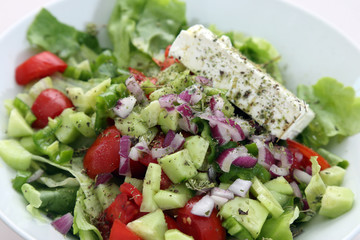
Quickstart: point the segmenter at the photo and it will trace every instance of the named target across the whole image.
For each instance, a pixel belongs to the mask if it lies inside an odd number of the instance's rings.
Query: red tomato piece
[[[164,214],[165,218],[165,220],[167,224],[168,229],[176,229],[178,228],[177,225],[176,221],[170,216],[166,214]]]
[[[134,220],[140,211],[139,206],[129,199],[128,195],[124,193],[121,193],[116,197],[114,201],[105,211],[106,217],[105,216],[106,221],[110,223],[111,225],[117,219],[121,221],[122,223],[126,224]]]
[[[146,173],[147,167],[140,162],[139,161],[135,161],[130,159],[130,166],[131,176],[134,178],[142,179],[144,178]]]
[[[218,212],[216,209],[213,209],[212,213],[209,217],[205,217],[197,216],[191,213],[191,208],[192,210],[194,204],[200,200],[202,196],[196,196],[191,199],[188,202],[184,207],[178,210],[177,215],[178,213],[177,220],[177,224],[180,230],[184,233],[191,236],[196,240],[226,240],[226,232],[222,225],[220,218],[216,216]]]
[[[128,69],[129,69],[131,75],[133,75],[136,80],[140,83],[146,80],[146,76],[141,72],[133,68],[129,67]]]
[[[143,198],[142,194],[136,187],[129,183],[123,183],[120,187],[120,192],[123,193],[127,194],[130,198],[134,200],[134,201],[138,206],[142,206],[141,205]]]
[[[168,45],[166,49],[165,48],[165,52],[164,54],[165,58],[163,62],[162,62],[159,60],[153,58],[153,61],[160,67],[161,71],[164,70],[173,64],[180,61],[177,61],[179,60],[172,58],[174,57],[169,57],[169,53],[171,46],[172,45]]]
[[[151,157],[153,156],[150,154],[145,153],[139,158],[139,162],[145,166],[147,166],[151,163],[157,163],[157,160]]]
[[[165,189],[169,188],[172,184],[172,182],[169,178],[164,171],[162,171],[161,176],[160,189],[164,190]]]
[[[120,160],[119,149],[120,151],[120,142],[121,134],[115,126],[111,126],[106,129],[99,135],[95,141],[90,147],[86,153],[83,164],[86,171],[89,177],[95,179],[96,175],[103,173],[111,173],[119,168]]]
[[[48,123],[48,118],[54,118],[58,116],[67,108],[73,108],[74,106],[71,101],[66,95],[59,91],[55,89],[50,88],[42,91],[38,96],[34,102],[31,108],[32,111],[37,118],[32,125],[35,128],[44,128]]]
[[[46,51],[35,55],[31,57],[24,62],[16,68],[15,76],[16,82],[20,85],[25,85],[31,81],[36,79],[45,77],[53,74],[56,72],[63,72],[67,69],[67,64],[53,53]]]
[[[299,165],[305,168],[312,165],[310,158],[313,156],[318,156],[317,160],[319,165],[321,166],[321,170],[327,169],[328,168],[332,166],[320,155],[311,149],[295,141],[288,139],[287,140],[288,149],[294,154],[299,151],[303,156],[303,161],[302,159],[301,163],[295,162],[295,166],[294,164],[293,167],[297,168]]]
[[[128,240],[142,240],[142,238],[138,236],[133,232],[123,223],[119,220],[115,220],[113,225],[111,229],[110,238],[108,239],[113,240],[125,239]]]

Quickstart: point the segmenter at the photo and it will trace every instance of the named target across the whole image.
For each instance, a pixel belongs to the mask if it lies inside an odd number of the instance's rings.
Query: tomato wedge
[[[298,152],[302,154],[303,155],[303,159],[301,164],[305,169],[307,166],[311,166],[311,162],[310,159],[312,156],[316,156],[318,157],[317,160],[322,170],[326,169],[332,166],[320,155],[311,149],[295,141],[288,139],[287,140],[288,149],[294,154]]]
[[[57,72],[63,72],[67,69],[67,64],[61,59],[54,54],[48,51],[44,51],[31,57],[24,62],[16,68],[15,76],[16,82],[20,85],[25,85],[33,80],[51,75]]]
[[[67,108],[73,108],[74,106],[71,101],[66,95],[59,91],[55,89],[50,88],[42,91],[38,96],[34,102],[31,108],[32,112],[33,112],[37,119],[32,125],[35,128],[44,128],[48,123],[48,118],[54,118],[58,116]]]
[[[174,57],[169,57],[169,53],[171,46],[172,45],[168,45],[165,51],[165,58],[163,62],[162,62],[159,60],[153,58],[153,61],[160,67],[161,71],[164,70],[173,64],[180,61],[177,61],[179,60],[172,58]]]
[[[138,206],[142,206],[141,205],[143,198],[142,193],[135,187],[132,184],[128,183],[123,183],[120,187],[120,192],[123,193],[127,194],[130,198],[134,200],[134,201]]]
[[[217,215],[218,211],[215,209],[213,209],[212,213],[209,217],[205,217],[197,216],[191,213],[191,208],[192,210],[194,204],[200,200],[202,196],[196,196],[191,199],[188,202],[184,207],[178,210],[177,215],[177,224],[179,229],[184,233],[191,236],[196,240],[226,240],[226,232],[222,225],[220,218]]]
[[[138,236],[134,233],[123,223],[119,220],[115,220],[113,225],[111,229],[110,238],[108,239],[113,240],[125,239],[128,240],[142,240],[142,238]]]
[[[117,219],[121,221],[122,223],[126,224],[132,221],[137,217],[139,212],[140,212],[139,208],[140,207],[133,202],[135,201],[130,200],[127,194],[126,193],[122,193],[117,196],[113,202],[105,211],[105,218],[108,223],[113,224]]]
[[[96,175],[103,173],[110,173],[114,171],[119,168],[120,160],[119,149],[120,151],[120,139],[121,135],[119,131],[115,126],[111,126],[104,130],[97,138],[87,151],[85,156],[83,165],[89,177],[95,179]]]
[[[165,220],[167,224],[168,229],[176,229],[178,228],[177,225],[176,221],[170,216],[166,214],[164,214],[165,218]]]

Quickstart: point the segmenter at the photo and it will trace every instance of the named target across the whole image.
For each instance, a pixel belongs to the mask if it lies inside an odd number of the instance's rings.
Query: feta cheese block
[[[214,87],[227,90],[227,96],[230,101],[250,116],[261,125],[265,127],[273,135],[281,139],[293,138],[298,134],[311,122],[315,115],[314,113],[304,101],[299,99],[292,93],[277,82],[270,76],[232,47],[230,40],[224,36],[219,38],[209,30],[201,25],[195,25],[186,30],[181,31],[171,46],[169,54],[177,59],[194,73],[205,77],[212,80]]]

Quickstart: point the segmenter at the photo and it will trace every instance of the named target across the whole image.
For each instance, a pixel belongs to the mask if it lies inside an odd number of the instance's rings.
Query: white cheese
[[[219,38],[210,31],[201,25],[196,25],[180,33],[172,45],[169,54],[177,59],[193,72],[199,75],[204,76],[212,80],[214,87],[227,90],[227,96],[235,105],[248,114],[260,124],[268,129],[270,133],[281,139],[293,138],[305,128],[311,121],[314,117],[314,113],[305,102],[299,99],[292,93],[274,80],[267,74],[233,48],[228,38],[224,37]]]

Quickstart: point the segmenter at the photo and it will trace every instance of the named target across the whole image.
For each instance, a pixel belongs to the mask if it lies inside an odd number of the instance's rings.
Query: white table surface
[[[360,22],[360,0],[341,0],[343,1],[335,0],[283,0],[289,2],[290,2],[316,15],[334,26],[345,35],[347,35],[360,49],[360,30],[359,26]],[[55,0],[10,0],[12,1],[1,0],[0,15],[0,34],[4,32],[9,27],[28,13],[40,8],[45,4]],[[1,239],[12,240],[20,240],[23,239],[15,233],[5,224],[0,219],[0,231]],[[355,239],[360,240],[360,235]]]

